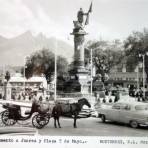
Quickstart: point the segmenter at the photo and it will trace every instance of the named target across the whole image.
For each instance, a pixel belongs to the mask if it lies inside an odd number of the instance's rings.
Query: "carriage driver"
[[[33,93],[32,102],[34,102],[38,101],[37,96],[37,91],[34,91]]]
[[[48,113],[46,112],[51,113],[51,107],[49,102],[48,101],[44,102],[43,99],[43,97],[42,96],[38,97],[37,95],[37,91],[35,91],[34,94],[33,98],[33,102],[34,102],[39,105],[38,110],[39,108],[39,111],[43,113]]]

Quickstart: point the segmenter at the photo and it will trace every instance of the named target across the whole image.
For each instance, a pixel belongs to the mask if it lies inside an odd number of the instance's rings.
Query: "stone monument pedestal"
[[[78,81],[78,82],[80,86],[80,93],[83,94],[88,94],[89,93],[89,89],[88,78],[89,80],[88,73],[89,73],[87,69],[86,71],[86,69],[81,67],[82,68],[75,68],[70,71],[70,76],[72,80],[73,78],[73,81]]]
[[[74,35],[74,66],[70,71],[70,76],[73,80],[74,81],[78,81],[78,82],[80,86],[80,93],[83,94],[88,94],[89,92],[89,87],[88,83],[89,77],[88,78],[89,72],[85,67],[84,64],[84,37],[87,33],[81,28],[82,29],[78,28],[80,29],[76,28],[74,28],[73,31],[74,32],[70,34],[73,35]]]

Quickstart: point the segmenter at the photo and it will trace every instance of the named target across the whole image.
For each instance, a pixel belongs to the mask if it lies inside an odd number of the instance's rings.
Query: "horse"
[[[77,128],[76,121],[78,117],[78,115],[84,105],[88,106],[90,108],[91,106],[87,99],[83,98],[81,99],[79,99],[77,103],[65,104],[57,103],[53,108],[52,112],[52,116],[54,119],[54,127],[57,128],[56,121],[58,122],[58,125],[60,129],[61,127],[59,120],[60,116],[66,115],[67,114],[74,115],[74,120],[73,127],[76,128]]]

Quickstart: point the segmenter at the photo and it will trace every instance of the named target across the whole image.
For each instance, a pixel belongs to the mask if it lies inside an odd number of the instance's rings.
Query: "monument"
[[[88,25],[89,21],[89,13],[91,13],[92,9],[92,2],[90,6],[90,7],[87,13],[84,13],[82,8],[81,7],[77,14],[77,20],[72,22],[74,23],[74,28],[72,33],[70,34],[74,36],[74,58],[73,67],[70,71],[71,80],[72,78],[74,81],[78,81],[78,82],[80,86],[80,90],[79,90],[81,93],[82,94],[88,93],[89,88],[88,81],[89,71],[85,68],[84,59],[84,47],[85,35],[89,34],[84,31],[85,25]],[[86,16],[86,20],[84,22],[84,20]]]

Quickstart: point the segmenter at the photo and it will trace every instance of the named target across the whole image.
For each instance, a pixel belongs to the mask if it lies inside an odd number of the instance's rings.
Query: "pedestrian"
[[[38,103],[37,96],[37,92],[35,91],[32,98],[32,102],[34,102]]]
[[[41,95],[39,98],[39,102],[40,100],[42,103],[43,99]]]
[[[141,100],[140,96],[139,96],[137,101],[140,102]]]
[[[106,99],[104,97],[102,101],[104,102],[102,103],[106,103]]]
[[[19,93],[18,100],[22,99],[21,98],[21,95]]]
[[[29,95],[29,99],[30,101],[32,97],[30,96],[32,95]]]
[[[112,99],[110,97],[109,102],[110,103],[112,103]]]
[[[98,97],[97,102],[100,103],[100,98],[99,99]]]
[[[105,93],[105,95],[108,96],[109,94],[109,92],[106,88]]]
[[[120,98],[120,94],[118,90],[115,96],[114,102],[117,102]]]
[[[46,95],[46,101],[49,101],[49,99]]]
[[[140,94],[141,99],[143,96],[143,92],[141,88],[140,88],[139,92]]]
[[[145,100],[144,95],[142,98],[143,103]]]
[[[136,96],[137,98],[140,97],[139,89],[138,91],[137,89]]]

